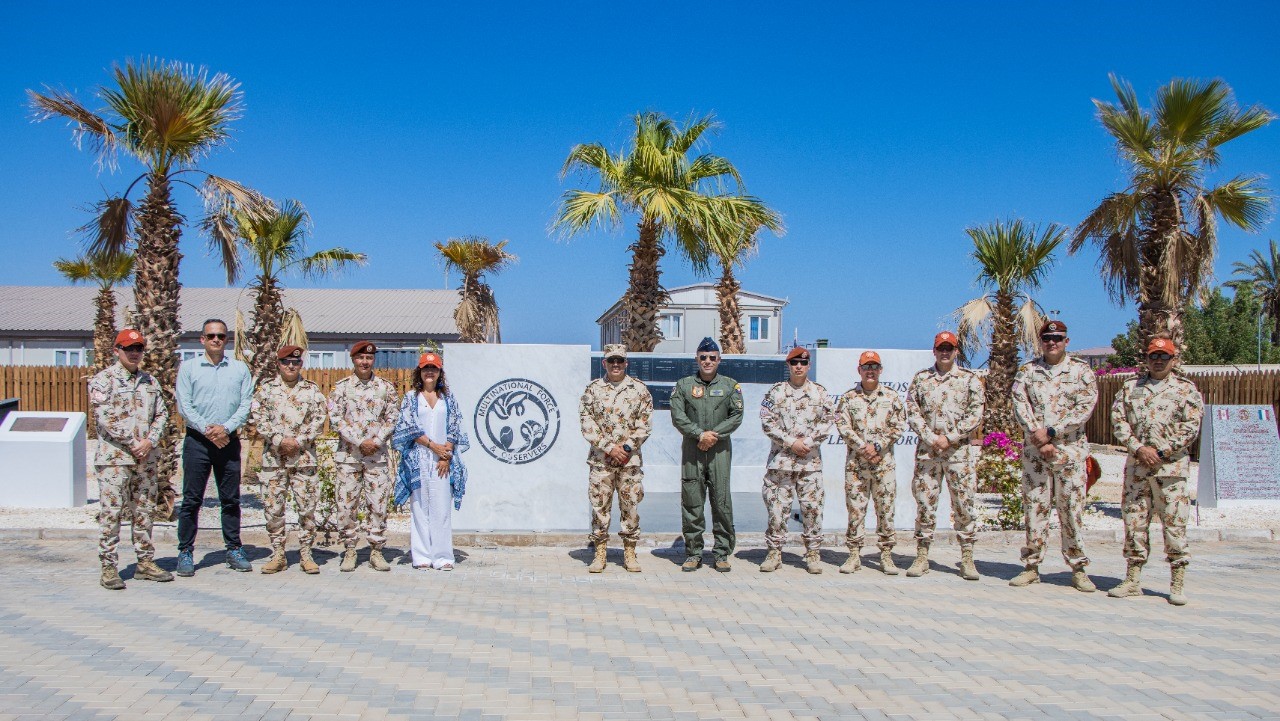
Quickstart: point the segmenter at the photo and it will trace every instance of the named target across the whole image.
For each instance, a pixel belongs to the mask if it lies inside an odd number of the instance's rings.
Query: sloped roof
[[[457,335],[458,330],[452,314],[460,300],[457,291],[438,289],[317,289],[298,288],[284,290],[284,306],[298,309],[307,333],[391,335]],[[65,332],[92,331],[97,286],[0,286],[0,332]],[[217,317],[234,326],[235,310],[240,309],[249,320],[252,304],[252,293],[240,288],[186,288],[181,289],[179,322],[184,333],[198,332],[204,319]],[[133,287],[116,288],[118,324],[124,323],[124,309],[133,305]]]
[[[718,306],[715,283],[703,282],[666,289],[672,301],[663,310],[669,307],[693,307],[697,306],[713,308]],[[740,307],[748,308],[774,307],[779,309],[789,304],[788,300],[751,291],[740,289],[737,295]],[[620,310],[623,298],[619,298],[596,320],[597,324],[602,323]]]

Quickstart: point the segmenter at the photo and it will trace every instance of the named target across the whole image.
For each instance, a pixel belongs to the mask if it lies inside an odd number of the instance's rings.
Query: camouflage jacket
[[[277,376],[262,383],[254,393],[251,408],[251,419],[266,445],[263,456],[263,468],[298,467],[314,467],[317,463],[314,443],[322,430],[326,419],[326,402],[318,384],[302,378],[291,388]],[[279,444],[286,437],[294,437],[302,447],[301,453],[283,459],[279,453]]]
[[[822,469],[821,446],[827,441],[834,419],[834,405],[823,386],[808,379],[799,389],[787,381],[777,383],[767,391],[761,405],[760,416],[764,433],[772,442],[766,468],[770,470],[799,471],[817,471]],[[806,440],[811,451],[803,456],[797,455],[791,447],[796,440]]]
[[[651,434],[653,405],[651,394],[645,384],[629,375],[615,387],[603,378],[592,381],[586,388],[580,400],[580,418],[582,435],[590,445],[588,463],[607,464],[607,451],[618,445],[631,445],[632,453],[626,466],[638,466],[642,464],[640,448]]]
[[[1131,454],[1130,462],[1138,476],[1190,476],[1189,453],[1193,442],[1198,435],[1203,414],[1203,402],[1201,394],[1191,381],[1176,374],[1172,374],[1160,382],[1146,375],[1125,382],[1115,399],[1112,410],[1112,428],[1117,439]],[[1149,468],[1136,462],[1131,456],[1142,446],[1149,446],[1163,454],[1164,463],[1154,468]]]
[[[393,383],[375,375],[363,382],[354,374],[336,382],[327,402],[328,417],[332,428],[340,436],[334,458],[336,463],[384,462],[387,456],[387,446],[398,417],[399,394]],[[372,438],[379,443],[378,450],[367,456],[361,453],[359,446],[363,441]]]
[[[103,466],[125,466],[138,464],[128,449],[145,438],[157,446],[167,424],[169,413],[156,380],[145,372],[129,373],[118,361],[95,375],[89,383],[89,395],[97,428],[98,442],[93,464]],[[154,448],[147,461],[153,461],[158,457]]]
[[[937,372],[936,366],[919,371],[909,384],[906,402],[909,426],[918,435],[917,458],[926,458],[932,456],[931,443],[939,436],[946,437],[952,449],[967,445],[969,436],[981,423],[984,406],[984,393],[982,384],[976,374],[957,365],[945,374]]]
[[[883,385],[878,385],[875,391],[865,392],[860,383],[839,398],[835,412],[836,427],[847,447],[847,465],[862,457],[856,454],[864,446],[868,444],[879,446],[882,458],[881,467],[895,467],[894,446],[905,430],[907,419],[906,407],[898,393]]]
[[[1052,443],[1059,445],[1087,442],[1085,426],[1092,414],[1098,395],[1095,374],[1086,362],[1067,355],[1059,364],[1051,366],[1041,357],[1024,364],[1017,373],[1012,390],[1013,404],[1016,420],[1028,434],[1040,428],[1053,428],[1056,433]]]

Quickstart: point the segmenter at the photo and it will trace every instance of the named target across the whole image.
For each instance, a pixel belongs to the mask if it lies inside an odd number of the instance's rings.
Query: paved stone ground
[[[1005,583],[1018,569],[1016,546],[979,546],[981,582],[965,582],[955,575],[956,546],[939,547],[933,572],[920,579],[884,576],[871,567],[851,576],[835,573],[844,550],[823,552],[832,566],[821,576],[806,575],[794,554],[775,575],[757,573],[763,550],[740,550],[731,574],[679,572],[680,554],[666,548],[643,553],[644,574],[628,574],[615,564],[603,575],[586,574],[587,550],[559,548],[473,548],[461,550],[456,572],[415,571],[397,557],[391,574],[375,574],[362,564],[355,574],[337,573],[337,555],[321,552],[322,575],[305,577],[295,566],[279,576],[234,573],[219,564],[222,552],[209,549],[196,576],[166,584],[132,581],[132,552],[123,550],[128,591],[112,593],[98,588],[93,541],[7,540],[0,567],[0,719],[385,719],[456,718],[483,721],[506,719],[1205,719],[1280,718],[1280,543],[1197,543],[1187,588],[1193,605],[1179,609],[1165,603],[1169,570],[1162,562],[1148,565],[1145,597],[1121,600],[1073,591],[1057,557],[1042,585],[1012,590]],[[1091,545],[1098,586],[1109,589],[1123,572],[1117,543]]]

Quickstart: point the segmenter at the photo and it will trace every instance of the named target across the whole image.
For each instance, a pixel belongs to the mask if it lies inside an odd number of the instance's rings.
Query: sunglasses
[[[615,357],[605,359],[605,362],[611,364],[624,364],[627,362],[625,358]]]
[[[715,355],[708,355],[704,354],[698,356],[698,361],[715,361],[719,359],[719,356]]]
[[[1041,341],[1045,343],[1055,342],[1063,342],[1066,337],[1062,335],[1044,335],[1040,337]]]
[[[203,336],[206,340],[224,340],[228,337],[226,333],[210,333]]]
[[[788,364],[794,366],[806,366],[810,364],[810,360],[806,358],[796,358],[788,361]]]
[[[119,349],[127,353],[140,353],[144,352],[145,348],[143,345],[131,345],[126,347],[122,346],[115,346]]]
[[[283,359],[278,361],[280,365],[291,366],[302,366],[302,359]]]
[[[1159,352],[1155,353],[1148,354],[1147,359],[1154,361],[1166,361],[1171,360],[1174,356],[1168,353]]]
[[[942,345],[944,346],[939,346],[934,349],[937,352],[948,353],[953,352],[956,350],[954,346],[948,345]]]
[[[882,369],[882,365],[877,363],[868,363],[860,366],[859,365],[860,369],[870,371],[878,371]]]

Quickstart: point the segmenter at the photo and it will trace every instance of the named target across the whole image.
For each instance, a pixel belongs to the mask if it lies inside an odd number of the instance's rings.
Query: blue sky
[[[1272,3],[1160,3],[1022,3],[825,4],[799,9],[779,3],[407,3],[360,7],[345,3],[131,4],[127,13],[92,4],[7,3],[0,10],[0,236],[6,253],[0,284],[59,284],[50,261],[79,250],[68,232],[88,219],[82,208],[133,179],[139,167],[125,158],[118,173],[97,173],[89,153],[75,150],[62,123],[31,124],[24,90],[48,85],[70,89],[92,107],[113,63],[146,56],[180,60],[227,73],[242,84],[246,109],[231,143],[206,160],[204,168],[307,206],[315,221],[314,248],[343,245],[370,254],[370,264],[324,284],[339,287],[443,287],[432,243],[468,233],[507,240],[521,262],[491,281],[502,309],[503,337],[510,342],[598,343],[595,318],[623,293],[633,224],[563,242],[547,234],[562,191],[584,181],[557,175],[570,146],[583,141],[622,147],[634,112],[653,109],[680,118],[713,111],[724,125],[706,148],[735,162],[751,191],[783,214],[788,233],[768,238],[740,278],[749,290],[788,298],[783,337],[828,338],[837,346],[926,347],[951,310],[977,294],[965,227],[1008,216],[1074,225],[1107,193],[1122,188],[1124,173],[1094,115],[1091,98],[1111,99],[1109,71],[1131,80],[1144,102],[1171,77],[1221,77],[1242,102],[1280,111],[1280,77],[1273,37],[1280,13]],[[1136,312],[1109,304],[1102,290],[1093,251],[1062,257],[1039,298],[1070,324],[1074,348],[1106,344]],[[1226,146],[1220,180],[1244,172],[1280,176],[1280,122]],[[225,282],[194,228],[183,236],[182,283],[207,287]],[[1276,235],[1274,223],[1257,236],[1222,229],[1217,277]],[[669,254],[662,277],[668,288],[699,280]],[[178,195],[190,218],[199,212],[193,195]]]

